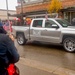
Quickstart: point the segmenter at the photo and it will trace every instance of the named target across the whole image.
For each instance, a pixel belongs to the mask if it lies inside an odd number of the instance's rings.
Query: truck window
[[[33,25],[31,26],[36,27],[42,27],[42,24],[43,20],[34,20],[33,23]]]
[[[63,27],[72,26],[69,22],[63,19],[59,19],[61,20],[55,20]]]
[[[46,20],[45,23],[45,28],[52,28],[52,25],[57,23],[53,22],[55,21],[50,20]]]

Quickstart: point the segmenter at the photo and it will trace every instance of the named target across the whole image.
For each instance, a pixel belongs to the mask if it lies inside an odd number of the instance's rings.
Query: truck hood
[[[66,28],[62,28],[61,32],[65,34],[74,34],[75,36],[75,26],[70,26]]]
[[[75,26],[68,26],[67,28],[63,28],[63,30],[68,31],[75,31]]]

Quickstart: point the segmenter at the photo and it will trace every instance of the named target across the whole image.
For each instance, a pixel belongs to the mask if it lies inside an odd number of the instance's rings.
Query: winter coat
[[[4,34],[1,34],[0,32],[0,75],[1,75],[1,74],[3,70],[1,69],[4,69],[6,67],[11,63],[15,63],[19,61],[19,55],[13,41],[10,39],[8,35]]]

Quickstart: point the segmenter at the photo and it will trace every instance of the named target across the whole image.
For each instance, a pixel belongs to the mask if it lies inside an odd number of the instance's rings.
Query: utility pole
[[[19,0],[21,1],[21,23],[23,26],[23,0]]]
[[[23,13],[23,0],[21,0],[21,13]]]
[[[8,0],[6,0],[6,4],[7,14],[7,19],[9,23],[9,19],[8,10]]]
[[[8,0],[6,0],[6,4],[7,14],[8,26],[9,24],[9,30],[7,31],[9,35],[10,33],[11,35],[10,26],[9,18],[8,11]]]

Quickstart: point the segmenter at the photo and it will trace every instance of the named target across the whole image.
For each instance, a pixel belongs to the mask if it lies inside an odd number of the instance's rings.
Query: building
[[[21,1],[21,5],[18,5],[16,8],[17,14],[21,14],[17,16],[19,17],[20,16],[30,17],[31,18],[45,17],[46,13],[48,14],[48,17],[51,17],[49,13],[47,11],[48,5],[51,3],[48,3],[52,0],[23,0],[23,4],[22,1],[22,0]],[[62,3],[63,9],[61,9],[61,12],[60,10],[59,15],[65,18],[66,19],[70,22],[71,22],[74,17],[75,19],[75,0],[60,0]],[[54,13],[52,17],[55,17],[56,13]]]
[[[0,19],[3,20],[7,20],[8,19],[7,16],[7,10],[1,9],[0,10]],[[16,14],[16,11],[14,10],[8,10],[8,15],[15,14]],[[9,19],[9,20],[13,20],[15,18],[10,16]]]
[[[75,0],[62,0],[63,10],[64,14],[64,18],[67,19],[69,19],[67,20],[71,23],[73,18],[75,18]]]

